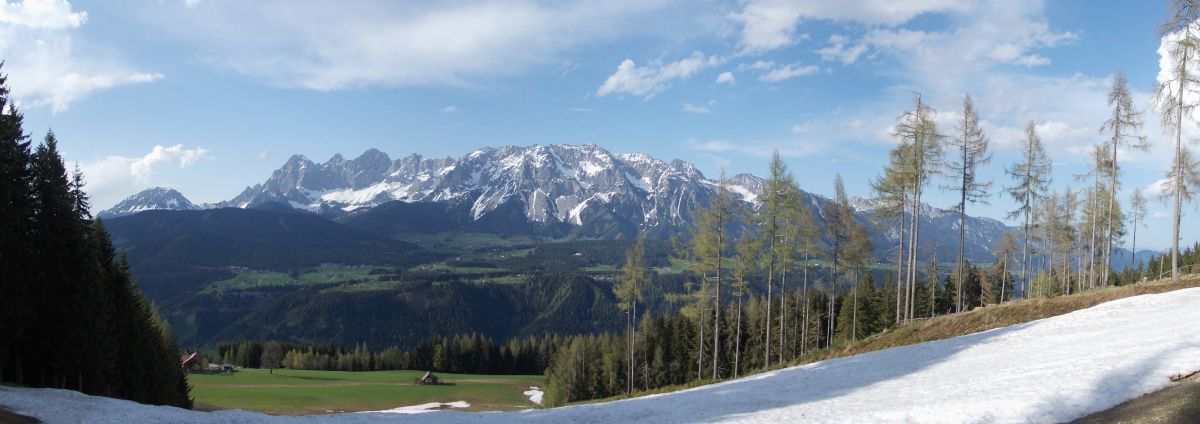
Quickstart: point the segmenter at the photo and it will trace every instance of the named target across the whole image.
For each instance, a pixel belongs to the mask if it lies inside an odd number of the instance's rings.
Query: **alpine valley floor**
[[[89,396],[62,390],[0,387],[0,407],[50,423],[67,422],[121,423],[128,422],[240,422],[263,423],[319,422],[344,423],[409,422],[443,423],[560,422],[917,422],[924,423],[1001,422],[1062,422],[1076,419],[1171,385],[1170,377],[1200,371],[1200,287],[1125,298],[1059,316],[948,339],[888,349],[789,368],[682,391],[623,400],[550,409],[487,413],[441,411],[412,415],[365,413],[294,417],[272,416],[243,411],[197,412]]]

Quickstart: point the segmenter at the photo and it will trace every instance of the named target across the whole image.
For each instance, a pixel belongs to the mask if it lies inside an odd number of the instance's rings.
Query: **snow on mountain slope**
[[[148,210],[194,210],[203,208],[194,204],[176,190],[168,188],[154,187],[142,191],[126,199],[109,209],[100,212],[96,215],[101,218],[113,218],[132,214]]]
[[[279,417],[241,411],[195,412],[87,396],[63,390],[0,387],[0,406],[49,422],[237,422],[270,423],[314,422],[351,423],[422,422],[426,423],[569,422],[915,422],[924,423],[1061,422],[1103,410],[1140,395],[1169,386],[1169,376],[1200,369],[1200,307],[1200,287],[1159,294],[1130,297],[1056,317],[945,340],[895,348],[795,367],[684,391],[625,400],[552,409],[502,413],[434,412],[417,416],[399,416],[369,413],[298,417]]]

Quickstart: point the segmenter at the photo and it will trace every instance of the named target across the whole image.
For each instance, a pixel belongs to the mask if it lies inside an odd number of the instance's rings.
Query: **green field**
[[[347,282],[364,282],[378,280],[376,276],[370,274],[374,267],[364,266],[323,265],[322,266],[302,271],[294,275],[282,272],[248,272],[240,273],[229,279],[215,282],[208,285],[201,293],[209,293],[258,287],[327,284],[331,284]]]
[[[466,410],[481,411],[510,410],[538,407],[521,394],[532,386],[544,387],[543,376],[518,376],[438,374],[444,385],[418,385],[413,382],[424,373],[420,371],[384,371],[362,372],[289,370],[277,370],[271,375],[266,370],[243,369],[233,373],[212,375],[194,374],[188,376],[197,407],[201,409],[243,409],[275,414],[320,414],[332,412],[381,410],[424,403],[465,401],[472,405]]]

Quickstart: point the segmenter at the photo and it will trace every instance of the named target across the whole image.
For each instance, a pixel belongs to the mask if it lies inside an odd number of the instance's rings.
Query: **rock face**
[[[191,202],[179,192],[173,189],[158,187],[154,187],[143,191],[125,199],[111,208],[98,213],[97,217],[106,219],[129,215],[148,210],[194,210],[202,208]]]
[[[693,164],[679,160],[666,162],[641,153],[615,154],[591,144],[486,147],[457,158],[425,158],[416,154],[394,160],[375,148],[349,161],[337,154],[320,165],[301,155],[293,156],[266,181],[248,188],[233,199],[204,207],[271,208],[288,206],[330,217],[373,215],[359,220],[377,228],[391,221],[438,219],[438,231],[465,227],[473,231],[543,232],[556,236],[577,236],[615,238],[632,237],[641,232],[653,238],[682,233],[688,226],[693,211],[706,204],[716,193],[718,182],[706,178]],[[921,245],[937,247],[919,253],[923,259],[934,254],[948,262],[957,256],[958,214],[925,205],[922,211]],[[990,249],[1008,227],[994,219],[967,217],[967,256],[973,260],[991,260]],[[879,256],[886,257],[900,239],[894,219],[875,222],[870,217],[879,206],[870,199],[854,198],[851,203],[857,217],[871,229]],[[758,207],[763,179],[752,174],[739,174],[727,178],[733,197],[750,209]],[[168,191],[183,201],[170,204],[154,203],[135,195],[106,213],[129,213],[149,209],[198,209],[172,189]],[[829,198],[804,192],[805,199],[819,225],[823,224],[822,211]],[[373,208],[396,200],[415,207]],[[420,225],[406,223],[402,231],[420,231]]]

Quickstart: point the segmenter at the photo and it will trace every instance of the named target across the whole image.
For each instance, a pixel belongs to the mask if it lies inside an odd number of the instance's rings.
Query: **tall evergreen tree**
[[[752,221],[760,227],[758,233],[760,244],[766,247],[764,262],[766,266],[766,295],[764,347],[764,364],[770,365],[771,335],[773,319],[772,309],[776,270],[791,260],[790,249],[795,248],[792,242],[795,238],[795,220],[792,216],[796,211],[795,205],[798,194],[795,181],[776,150],[770,163],[768,179],[764,181],[761,195],[762,205],[755,214]],[[777,341],[782,342],[782,331]]]
[[[1173,282],[1179,283],[1179,245],[1182,205],[1186,191],[1184,178],[1187,161],[1184,156],[1187,152],[1182,143],[1182,130],[1185,114],[1190,119],[1194,119],[1193,112],[1196,106],[1193,94],[1200,90],[1200,79],[1191,73],[1200,60],[1200,30],[1196,24],[1200,17],[1200,0],[1173,0],[1171,8],[1171,17],[1160,27],[1159,36],[1169,44],[1168,51],[1174,62],[1168,78],[1156,87],[1154,101],[1159,111],[1164,131],[1174,131],[1175,146],[1172,167],[1168,174],[1171,193],[1174,199],[1172,230],[1171,270]]]
[[[0,275],[0,381],[14,381],[24,384],[22,348],[23,341],[32,323],[33,305],[27,301],[33,290],[30,265],[26,259],[31,247],[31,181],[29,140],[22,127],[23,118],[11,98],[6,75],[0,61],[0,235],[0,269],[4,270]]]
[[[734,273],[731,286],[734,296],[737,300],[737,316],[733,375],[735,379],[740,375],[741,361],[742,321],[743,299],[750,294],[750,277],[758,271],[757,257],[761,249],[757,240],[751,237],[744,232],[737,245],[733,271]]]
[[[1130,215],[1132,235],[1130,266],[1133,266],[1137,256],[1136,241],[1136,236],[1138,227],[1144,225],[1143,223],[1146,216],[1146,200],[1140,190],[1134,190],[1131,195],[1130,200]]]
[[[1132,96],[1129,89],[1127,80],[1123,72],[1117,72],[1113,77],[1113,85],[1108,95],[1108,104],[1112,109],[1112,115],[1101,128],[1101,133],[1108,131],[1109,137],[1105,142],[1110,154],[1108,177],[1108,191],[1107,201],[1103,271],[1102,281],[1107,284],[1112,251],[1117,240],[1114,234],[1120,230],[1113,225],[1123,223],[1124,219],[1120,217],[1116,199],[1120,184],[1120,169],[1118,159],[1118,151],[1123,148],[1133,150],[1146,151],[1149,147],[1147,138],[1138,133],[1143,125],[1140,112],[1134,109]]]
[[[1008,214],[1009,218],[1023,217],[1024,221],[1023,225],[1022,284],[1022,297],[1028,297],[1028,289],[1030,266],[1030,238],[1031,220],[1034,208],[1038,201],[1046,195],[1051,179],[1051,162],[1047,156],[1039,135],[1032,120],[1026,127],[1026,136],[1022,150],[1022,160],[1012,167],[1006,169],[1007,174],[1014,179],[1015,185],[1006,188],[1007,193],[1018,203],[1018,208]]]
[[[705,276],[713,276],[712,288],[713,292],[713,330],[712,379],[719,379],[720,357],[720,328],[722,275],[727,248],[732,241],[729,231],[734,212],[731,193],[728,187],[728,180],[722,176],[716,195],[700,213],[693,231],[693,247],[699,273]]]
[[[1000,304],[1005,301],[1005,296],[1006,284],[1009,279],[1009,265],[1010,261],[1015,255],[1018,249],[1015,235],[1011,232],[1005,232],[994,248],[993,254],[997,259],[997,264],[1002,268],[1000,269],[1001,281],[999,299]]]
[[[958,193],[960,201],[955,207],[959,214],[959,247],[956,271],[957,281],[963,281],[965,273],[965,260],[966,204],[979,202],[987,204],[991,182],[979,181],[977,168],[990,162],[992,156],[988,150],[988,139],[979,123],[972,99],[969,94],[964,97],[962,116],[959,122],[956,136],[949,139],[948,144],[954,151],[946,162],[947,175],[955,180],[953,184],[943,187]],[[961,312],[965,308],[961,283],[957,289],[956,311]]]
[[[836,173],[834,182],[835,192],[835,201],[826,204],[824,215],[826,222],[825,228],[826,232],[825,237],[828,242],[827,257],[830,263],[829,284],[828,325],[826,330],[828,339],[827,344],[832,347],[834,334],[836,329],[836,304],[839,270],[845,260],[844,254],[849,249],[848,245],[852,236],[851,232],[855,225],[849,223],[854,220],[841,175]]]
[[[902,115],[893,135],[902,141],[898,149],[901,166],[898,172],[909,191],[908,196],[912,213],[908,217],[910,221],[909,241],[907,250],[908,256],[908,310],[905,315],[912,318],[912,299],[915,294],[917,259],[919,247],[920,216],[923,192],[931,177],[938,173],[943,161],[943,149],[942,144],[944,136],[939,133],[934,118],[935,111],[924,103],[918,95],[913,111],[907,111]]]
[[[627,393],[632,393],[634,381],[634,352],[636,339],[637,303],[643,299],[644,287],[650,283],[650,275],[645,265],[644,242],[643,238],[639,236],[634,243],[626,252],[625,259],[619,284],[614,286],[614,293],[618,300],[618,306],[626,315],[626,339],[628,347],[628,354]]]

